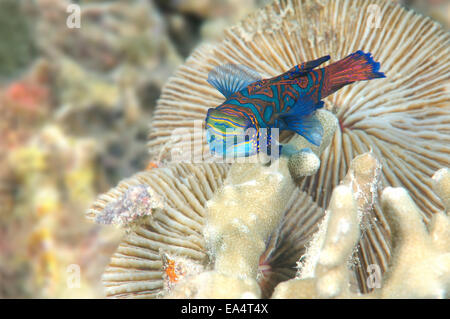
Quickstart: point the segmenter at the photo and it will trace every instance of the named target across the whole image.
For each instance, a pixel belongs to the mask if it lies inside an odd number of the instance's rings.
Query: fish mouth
[[[256,154],[257,150],[254,144],[246,143],[240,143],[236,144],[236,140],[232,139],[234,136],[228,136],[225,140],[221,135],[217,135],[207,129],[206,133],[206,137],[209,147],[210,153],[215,156],[222,158],[227,157],[225,158],[247,157]]]
[[[206,132],[206,139],[208,144],[211,144],[215,139],[215,135],[211,133],[209,129],[207,129]]]
[[[215,135],[213,133],[212,134],[208,128],[206,131],[206,139],[209,146],[210,151],[213,153],[217,152],[216,151],[217,141]]]

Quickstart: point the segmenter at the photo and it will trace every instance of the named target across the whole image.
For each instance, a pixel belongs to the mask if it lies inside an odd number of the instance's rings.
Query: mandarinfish
[[[222,93],[226,99],[223,103],[215,108],[208,109],[206,120],[206,138],[211,152],[220,156],[230,156],[234,157],[251,156],[263,151],[270,155],[275,146],[277,153],[282,151],[282,145],[272,138],[273,128],[292,131],[302,136],[311,143],[318,146],[321,144],[323,129],[314,112],[325,104],[322,99],[351,83],[385,77],[384,73],[378,72],[380,64],[372,59],[371,54],[359,50],[342,59],[323,68],[313,69],[330,59],[329,55],[297,65],[281,75],[268,79],[261,79],[258,73],[247,67],[242,65],[229,64],[217,67],[210,72],[207,81]]]

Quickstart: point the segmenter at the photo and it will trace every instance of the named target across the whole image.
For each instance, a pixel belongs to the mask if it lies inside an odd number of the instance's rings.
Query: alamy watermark
[[[72,264],[67,267],[66,271],[68,275],[67,278],[67,287],[71,289],[76,288],[80,288],[81,286],[81,269],[79,265],[75,264]]]
[[[378,28],[382,27],[380,26],[381,20],[381,10],[379,6],[375,4],[372,4],[367,7],[367,11],[369,14],[367,22],[367,28],[369,29]]]
[[[376,264],[369,264],[367,268],[367,272],[369,275],[366,281],[367,286],[369,289],[380,288],[381,288],[382,282],[382,275],[380,266]]]
[[[227,130],[223,136],[214,136],[214,140],[209,142],[209,146],[206,146],[206,131],[204,127],[204,121],[198,120],[194,122],[193,128],[179,128],[174,130],[170,139],[163,148],[170,153],[171,162],[200,163],[208,162],[225,163],[266,163],[271,159],[277,159],[280,155],[280,148],[278,143],[279,133],[279,128],[261,128],[257,130],[253,128],[246,129],[245,134],[233,134],[232,130]],[[244,146],[252,138],[258,140],[251,142]],[[210,152],[211,150],[213,156],[204,156]],[[249,154],[245,155],[247,150]]]
[[[71,4],[67,6],[66,12],[69,13],[68,18],[67,16],[66,23],[67,27],[71,29],[76,28],[80,28],[81,26],[81,7],[77,4]]]

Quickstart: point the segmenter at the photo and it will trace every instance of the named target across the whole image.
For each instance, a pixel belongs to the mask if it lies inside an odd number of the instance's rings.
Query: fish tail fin
[[[302,136],[311,143],[317,146],[321,144],[323,133],[322,125],[315,115],[315,110],[316,110],[324,106],[324,102],[320,100],[317,104],[310,100],[298,100],[289,112],[279,115],[279,118],[283,121],[282,129],[291,130]]]
[[[344,86],[359,81],[364,81],[379,78],[384,78],[385,76],[383,72],[379,72],[380,63],[373,60],[371,53],[364,53],[361,49],[347,56],[347,57],[325,67],[325,73],[326,83],[322,90],[322,97],[325,97],[333,93]]]

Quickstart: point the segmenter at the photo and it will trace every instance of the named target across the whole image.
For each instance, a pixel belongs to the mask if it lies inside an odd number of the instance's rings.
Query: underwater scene
[[[450,289],[450,0],[0,0],[0,299],[53,299],[148,298],[181,299],[363,299],[449,299]]]

